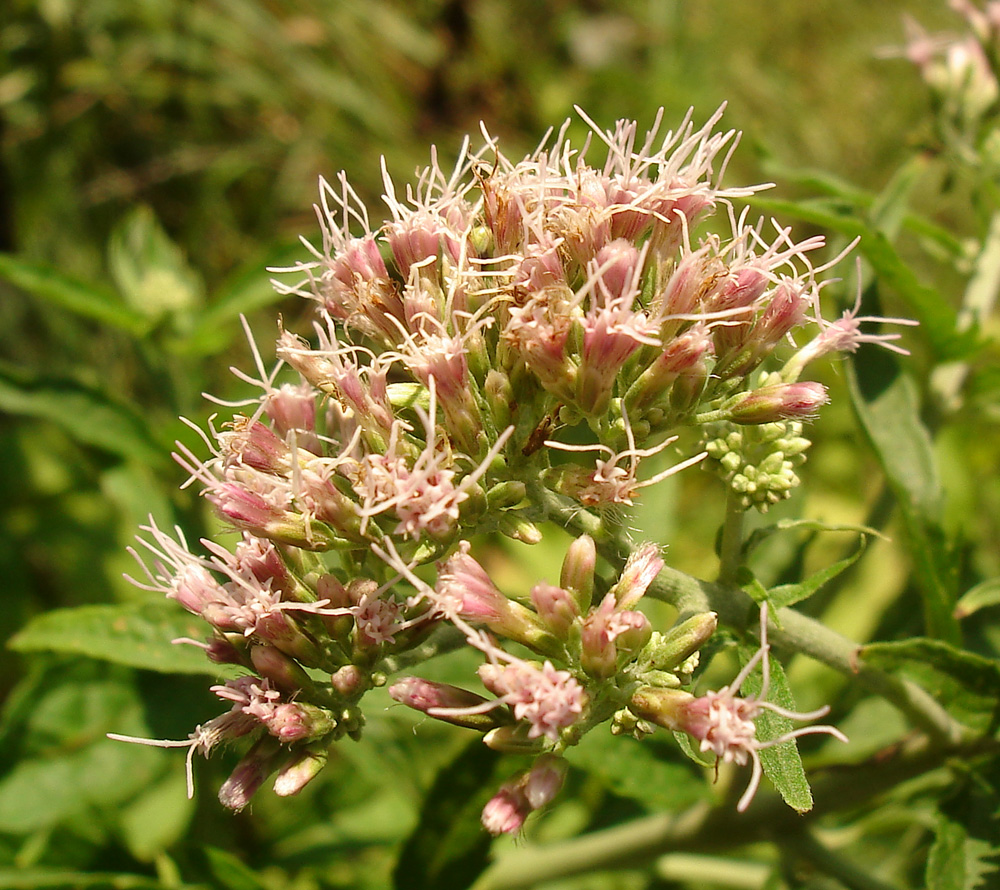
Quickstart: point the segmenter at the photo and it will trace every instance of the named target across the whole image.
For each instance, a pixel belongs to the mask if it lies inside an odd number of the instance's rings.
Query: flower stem
[[[953,744],[967,733],[923,688],[864,663],[861,658],[862,646],[828,628],[820,622],[791,608],[782,608],[774,615],[770,631],[772,643],[779,649],[804,654],[840,672],[891,703],[938,745]],[[709,611],[716,612],[721,623],[742,631],[752,627],[759,608],[744,591],[734,585],[704,581],[668,566],[664,568],[650,586],[646,595],[672,604],[681,612],[681,618]],[[602,556],[619,570],[632,547],[622,533],[610,530],[595,516],[571,501],[536,484],[529,489],[530,495],[552,520],[575,531],[591,534]]]
[[[719,546],[720,565],[719,580],[720,584],[732,585],[735,581],[738,571],[742,564],[743,548],[743,531],[745,510],[741,507],[737,494],[731,489],[727,489],[726,512],[725,518],[721,531]]]

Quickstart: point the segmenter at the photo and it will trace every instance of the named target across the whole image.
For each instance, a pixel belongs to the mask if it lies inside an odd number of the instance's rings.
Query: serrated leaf
[[[680,809],[707,797],[709,793],[705,781],[685,764],[663,759],[657,756],[652,744],[640,742],[628,737],[616,737],[607,732],[594,731],[585,736],[580,744],[567,751],[566,758],[573,765],[596,777],[615,794],[635,800],[654,810]],[[699,760],[699,766],[706,765]]]
[[[915,577],[922,595],[927,633],[953,641],[958,639],[958,625],[953,613],[954,603],[955,569],[941,526],[943,495],[938,476],[930,434],[920,419],[919,395],[912,380],[900,372],[894,358],[883,350],[872,352],[864,349],[855,360],[847,364],[849,389],[855,411],[864,433],[881,465],[899,506],[909,540],[909,551],[914,563]]]
[[[982,582],[969,589],[966,593],[959,598],[954,610],[954,615],[958,618],[968,617],[980,609],[1000,604],[1000,578],[993,578]]]
[[[936,698],[954,718],[977,730],[984,730],[996,721],[1000,707],[1000,661],[963,650],[941,640],[922,638],[915,638],[903,641],[868,644],[860,649],[859,657],[867,663],[886,670],[899,671],[914,680]]]
[[[469,744],[456,759],[440,772],[424,800],[419,823],[402,847],[393,876],[395,890],[434,890],[444,887],[455,890],[469,887],[487,866],[491,839],[480,823],[481,810],[511,770],[504,766],[500,756],[476,739]]]
[[[133,209],[114,229],[108,242],[108,263],[111,274],[118,288],[132,308],[147,317],[155,320],[165,315],[190,309],[202,301],[203,284],[199,276],[189,265],[179,247],[169,237],[149,207],[141,206]]]
[[[812,810],[813,800],[795,738],[787,741],[761,748],[758,752],[764,773],[788,805],[801,814]],[[756,738],[761,742],[767,742],[782,737],[797,727],[790,719],[767,709],[761,709],[755,721],[757,729]],[[783,668],[778,660],[771,658],[770,663],[770,685],[765,699],[787,710],[795,711],[795,702]],[[742,684],[743,697],[758,696],[762,693],[762,675],[755,671]],[[741,662],[745,664],[752,658],[756,651],[742,645],[739,649]]]
[[[0,277],[37,298],[70,311],[78,315],[124,331],[134,336],[141,336],[151,328],[149,319],[124,304],[116,293],[102,286],[66,275],[52,267],[9,254],[0,254]]]
[[[984,878],[998,869],[997,863],[985,861],[1000,854],[1000,850],[986,841],[970,836],[965,826],[941,816],[935,828],[935,841],[930,851],[926,872],[926,886],[932,890],[977,890],[982,887]]]
[[[116,401],[107,393],[68,379],[52,379],[26,373],[6,365],[0,365],[0,411],[44,419],[58,425],[80,443],[98,448],[121,457],[156,466],[166,462],[166,453],[155,439],[145,419],[131,408]]]
[[[181,637],[200,639],[208,635],[203,621],[179,608],[176,603],[165,601],[114,605],[91,605],[53,611],[38,616],[10,640],[9,646],[18,652],[51,651],[80,655],[141,669],[166,673],[207,674],[215,677],[233,674],[233,670],[209,662],[200,649],[189,645],[172,645],[170,640]]]

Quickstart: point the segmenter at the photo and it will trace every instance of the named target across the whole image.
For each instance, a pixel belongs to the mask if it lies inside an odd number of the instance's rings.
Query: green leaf
[[[969,836],[967,829],[960,823],[940,816],[935,831],[935,841],[930,851],[926,872],[926,886],[935,890],[976,890],[982,886],[984,878],[997,870],[997,864],[984,861],[996,856],[1000,851],[989,842]]]
[[[115,228],[108,243],[108,263],[111,274],[127,302],[142,315],[155,320],[169,314],[189,310],[202,301],[204,287],[199,275],[189,266],[182,252],[169,237],[148,207],[140,206],[132,210]]]
[[[909,551],[914,563],[916,581],[922,594],[927,633],[954,641],[958,639],[958,625],[953,613],[956,581],[954,564],[946,543],[941,523],[943,496],[938,476],[930,434],[920,419],[919,395],[911,378],[901,373],[893,357],[883,350],[863,350],[855,360],[847,364],[847,377],[853,406],[863,431],[881,465],[898,504],[910,544]]]
[[[170,640],[181,637],[201,639],[208,635],[206,624],[171,601],[114,605],[89,605],[40,614],[10,640],[10,647],[20,652],[53,651],[85,656],[141,669],[166,673],[207,674],[214,677],[234,675],[235,669],[210,663],[199,648],[185,644],[173,645]]]
[[[174,760],[168,772],[159,781],[152,784],[135,800],[119,811],[119,826],[123,841],[133,856],[142,861],[150,861],[183,837],[194,814],[195,801],[188,799],[186,789],[187,781],[183,762]]]
[[[247,866],[231,853],[213,846],[204,846],[203,851],[213,876],[221,887],[231,890],[267,890],[268,885],[264,884],[257,876],[255,872]]]
[[[163,886],[158,879],[126,873],[96,872],[84,872],[67,869],[47,868],[0,868],[0,890],[58,890],[94,888],[101,890],[163,890]],[[172,885],[178,890],[191,885]]]
[[[241,267],[214,295],[210,304],[198,314],[193,327],[184,338],[176,343],[176,351],[185,354],[207,355],[220,351],[241,334],[239,317],[274,304],[287,297],[277,292],[271,282],[267,268],[289,266],[301,258],[303,247],[299,244],[282,246]]]
[[[609,732],[594,731],[586,735],[578,745],[568,750],[566,756],[571,764],[596,777],[615,794],[635,800],[649,808],[657,810],[681,809],[709,796],[708,788],[703,778],[685,764],[659,758],[653,744],[625,737],[612,736]],[[699,766],[706,765],[699,760]]]
[[[976,335],[972,332],[959,332],[957,328],[957,314],[935,289],[921,284],[909,266],[904,263],[885,235],[870,227],[853,215],[844,214],[826,201],[797,202],[771,199],[757,195],[750,201],[754,207],[770,213],[794,217],[837,232],[851,238],[861,237],[859,249],[871,265],[881,283],[891,288],[905,300],[910,310],[921,324],[921,331],[931,344],[939,360],[965,358],[976,346]]]
[[[98,285],[68,276],[45,264],[31,261],[9,254],[0,254],[0,277],[37,298],[70,311],[81,316],[124,331],[134,336],[143,336],[150,328],[150,322],[145,316],[124,305],[114,292]]]
[[[1000,604],[1000,578],[993,578],[982,582],[969,589],[965,594],[961,596],[955,606],[954,613],[957,618],[966,618],[980,609]]]
[[[0,409],[8,413],[35,417],[56,423],[78,442],[101,449],[121,457],[156,466],[167,462],[166,452],[156,440],[144,418],[135,410],[112,399],[108,393],[69,379],[53,379],[27,373],[7,365],[0,365]]]
[[[801,583],[780,585],[773,588],[767,593],[767,599],[774,609],[778,609],[795,604],[811,596],[828,582],[839,575],[857,561],[865,550],[867,537],[862,536],[857,550],[848,556],[816,572]]]
[[[480,823],[481,810],[510,772],[509,762],[487,747],[477,738],[466,746],[456,759],[441,770],[426,797],[417,827],[402,847],[393,876],[395,890],[435,890],[446,887],[453,890],[469,887],[487,865],[491,839]]]
[[[913,638],[904,641],[867,644],[860,649],[859,657],[867,663],[886,670],[899,671],[914,680],[936,698],[956,719],[977,730],[985,730],[995,722],[1000,711],[1000,660],[989,658],[961,649],[941,640],[922,638]]]
[[[784,742],[762,748],[758,751],[765,776],[770,780],[787,804],[801,814],[807,812],[813,807],[813,800],[795,738]],[[770,686],[765,699],[787,710],[795,711],[795,702],[783,668],[778,660],[771,658],[770,663]],[[766,709],[761,709],[755,721],[757,729],[756,736],[759,741],[767,742],[785,735],[796,727],[790,719]],[[741,694],[745,697],[758,696],[762,693],[762,675],[755,671],[744,681]],[[741,662],[745,665],[757,651],[741,645],[739,649]]]

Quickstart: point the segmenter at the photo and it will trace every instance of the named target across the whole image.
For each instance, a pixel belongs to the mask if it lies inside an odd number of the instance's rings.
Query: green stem
[[[804,654],[838,671],[891,703],[937,744],[951,744],[962,738],[965,731],[927,692],[912,682],[900,679],[864,663],[861,657],[863,647],[830,629],[818,621],[791,608],[783,608],[773,615],[769,631],[773,644],[780,649]],[[648,588],[647,596],[674,604],[683,618],[712,610],[718,615],[720,623],[743,631],[752,628],[759,608],[747,594],[735,586],[705,581],[666,566]],[[529,488],[529,494],[551,519],[564,526],[594,536],[600,554],[618,569],[623,565],[632,546],[623,536],[611,531],[596,517],[573,502],[536,484]]]
[[[740,504],[738,495],[731,489],[727,489],[726,513],[721,532],[719,551],[720,561],[719,584],[733,585],[743,561],[743,532],[745,511]]]
[[[951,758],[964,760],[983,755],[995,755],[1000,748],[996,741],[988,739],[940,748],[932,745],[926,740],[859,764],[839,766],[814,782],[817,805],[808,814],[800,814],[787,807],[776,792],[760,792],[754,802],[752,817],[727,809],[715,809],[709,802],[701,802],[681,813],[660,813],[558,843],[525,847],[498,860],[473,886],[473,890],[518,890],[535,886],[547,881],[597,870],[617,868],[638,869],[656,857],[675,850],[690,853],[717,853],[754,843],[771,842],[782,845],[792,836],[799,837],[815,819],[833,812],[852,810],[866,805],[899,784],[941,767]]]

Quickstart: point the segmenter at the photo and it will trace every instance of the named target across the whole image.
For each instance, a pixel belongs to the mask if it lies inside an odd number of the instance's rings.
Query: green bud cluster
[[[783,421],[751,426],[742,426],[726,421],[718,421],[704,425],[704,448],[708,456],[702,466],[719,476],[737,497],[741,508],[746,510],[752,507],[763,513],[773,505],[789,497],[801,481],[795,470],[805,462],[810,440],[802,436],[803,424],[798,421]]]

